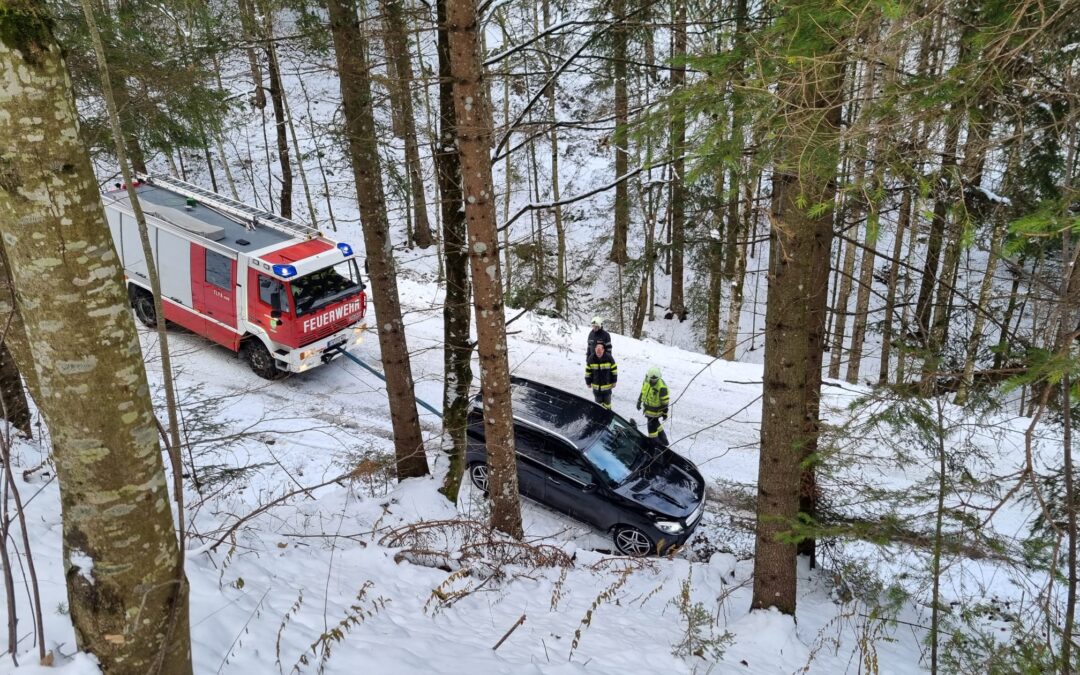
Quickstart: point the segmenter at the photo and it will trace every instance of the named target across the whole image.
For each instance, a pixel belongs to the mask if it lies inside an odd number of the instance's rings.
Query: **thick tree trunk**
[[[615,177],[621,177],[628,172],[629,130],[628,118],[627,63],[628,35],[629,30],[622,19],[626,13],[626,0],[612,0],[612,15],[618,22],[612,31],[613,41],[612,67],[613,71],[615,128],[612,139],[614,153]],[[630,212],[629,195],[627,181],[623,180],[616,185],[614,206],[613,239],[610,260],[619,265],[624,265],[628,260],[627,246]]]
[[[670,212],[671,222],[671,289],[669,315],[683,321],[686,316],[684,285],[685,223],[686,201],[685,169],[686,133],[686,109],[676,98],[685,80],[686,69],[682,61],[686,53],[687,45],[685,0],[674,0],[674,13],[672,31],[672,59],[675,64],[671,71],[672,99],[672,114],[670,134],[672,161],[672,174]]]
[[[0,71],[15,74],[17,86],[0,89],[0,152],[6,167],[0,186],[0,210],[10,215],[0,223],[19,307],[35,309],[23,314],[33,362],[20,364],[23,370],[35,366],[42,392],[41,411],[50,430],[63,510],[64,557],[71,615],[79,648],[95,653],[107,673],[191,673],[187,601],[152,407],[135,327],[127,307],[127,293],[102,211],[92,168],[79,138],[74,103],[60,53],[38,3],[9,0],[0,16]]]
[[[466,244],[466,226],[461,181],[461,166],[456,143],[457,126],[454,107],[449,50],[449,37],[446,24],[446,0],[437,0],[439,88],[439,145],[435,160],[441,203],[445,264],[446,297],[444,307],[444,348],[443,429],[451,441],[449,469],[441,491],[449,500],[456,503],[464,466],[469,394],[473,376],[471,365],[472,347],[470,333],[470,286],[468,274],[469,259]]]
[[[356,187],[370,279],[378,324],[378,333],[394,436],[397,474],[399,479],[428,475],[428,468],[418,417],[409,355],[403,323],[387,217],[366,52],[353,0],[326,0],[338,68],[351,162]]]
[[[493,527],[518,539],[523,535],[519,498],[503,301],[490,154],[492,130],[480,56],[479,22],[475,0],[447,0],[447,18],[455,111],[457,118],[457,143],[460,154],[468,244],[474,291],[474,301],[484,403],[484,419]]]
[[[396,89],[400,107],[399,111],[404,133],[406,163],[413,206],[413,234],[416,245],[423,249],[430,247],[433,241],[427,209],[427,203],[420,157],[413,101],[411,89],[413,77],[409,54],[409,39],[404,19],[401,0],[382,0],[382,4],[387,31],[388,61],[393,64],[393,74],[396,79],[391,85],[391,90]]]
[[[774,187],[777,191],[771,236],[769,294],[766,315],[766,332],[754,580],[752,608],[774,607],[793,616],[796,608],[796,545],[783,539],[792,530],[800,510],[800,496],[812,489],[799,467],[817,444],[819,410],[821,357],[827,298],[828,263],[832,240],[832,214],[828,211],[813,217],[804,204],[830,204],[834,201],[843,78],[843,52],[837,42],[842,27],[827,24],[804,30],[803,40],[788,49],[799,50],[797,57],[785,62],[780,72],[779,97],[783,122],[783,153],[775,168]],[[795,3],[784,10],[794,25],[819,26],[813,7]]]

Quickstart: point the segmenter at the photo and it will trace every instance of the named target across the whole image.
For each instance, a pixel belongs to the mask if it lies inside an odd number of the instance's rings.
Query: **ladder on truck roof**
[[[323,235],[317,228],[295,222],[272,213],[223,196],[211,191],[169,176],[159,175],[138,174],[137,178],[149,185],[163,188],[186,197],[195,199],[200,203],[237,218],[250,227],[261,225],[303,239],[319,238]]]

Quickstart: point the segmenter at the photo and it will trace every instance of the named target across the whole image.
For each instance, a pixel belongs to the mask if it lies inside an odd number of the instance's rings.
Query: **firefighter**
[[[602,342],[597,342],[592,353],[587,360],[585,371],[585,377],[586,385],[592,389],[595,401],[605,408],[611,409],[612,391],[617,381],[617,366],[611,354],[607,352]]]
[[[611,338],[609,333],[603,329],[602,319],[598,316],[593,316],[591,323],[591,330],[588,337],[588,343],[586,353],[587,360],[593,354],[597,343],[603,344],[606,352],[612,356],[612,351]]]
[[[669,390],[661,375],[660,369],[653,365],[647,371],[636,405],[636,410],[643,410],[647,423],[648,436],[653,442],[658,444],[662,447],[668,447],[668,439],[661,423],[668,418],[670,401]]]

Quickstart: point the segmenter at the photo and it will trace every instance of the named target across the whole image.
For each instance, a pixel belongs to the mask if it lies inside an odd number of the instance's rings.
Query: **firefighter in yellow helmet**
[[[669,390],[661,375],[660,369],[653,365],[647,371],[636,406],[637,410],[642,410],[647,420],[648,437],[663,447],[668,447],[668,439],[661,423],[667,419],[669,413],[670,399]]]

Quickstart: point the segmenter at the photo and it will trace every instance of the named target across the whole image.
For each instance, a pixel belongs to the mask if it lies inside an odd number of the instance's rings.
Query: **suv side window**
[[[532,430],[519,426],[515,426],[515,445],[517,453],[544,466],[548,466],[551,462],[550,456],[551,452],[545,448],[546,443],[543,436]]]
[[[550,465],[552,469],[585,485],[591,484],[595,480],[591,471],[587,466],[584,459],[575,452],[566,447],[561,443],[553,442],[549,444],[553,451]]]

